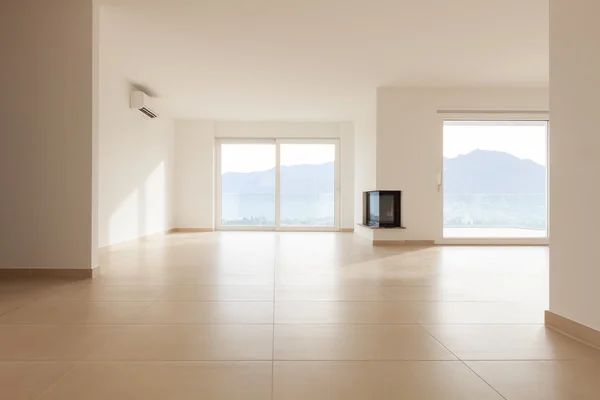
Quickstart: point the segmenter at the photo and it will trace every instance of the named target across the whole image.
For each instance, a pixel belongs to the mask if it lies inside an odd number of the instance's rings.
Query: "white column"
[[[3,50],[0,74],[2,139],[0,158],[1,205],[0,210],[0,268],[49,269],[77,269],[90,270],[98,265],[95,257],[96,241],[95,228],[97,169],[93,167],[96,138],[95,64],[96,60],[94,9],[93,0],[5,0],[0,3],[1,46]]]
[[[550,221],[550,311],[561,316],[600,331],[600,289],[600,254],[597,247],[600,242],[600,49],[600,3],[595,0],[550,0]]]

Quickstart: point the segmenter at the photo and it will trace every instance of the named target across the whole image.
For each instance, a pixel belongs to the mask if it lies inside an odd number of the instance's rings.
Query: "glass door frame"
[[[550,175],[551,171],[550,164],[550,128],[549,113],[544,111],[484,112],[476,112],[438,111],[439,122],[440,126],[441,148],[441,152],[440,156],[441,162],[439,189],[440,229],[438,238],[435,242],[436,244],[465,245],[548,245],[550,240]],[[492,237],[480,238],[475,237],[471,238],[458,238],[444,237],[444,178],[443,176],[444,122],[471,122],[473,121],[496,122],[546,122],[546,150],[547,154],[546,173],[546,237],[542,238],[496,238]]]
[[[340,186],[340,139],[305,138],[215,138],[215,205],[214,209],[215,213],[215,230],[220,231],[285,231],[308,232],[333,232],[340,231],[340,220],[341,216],[340,203],[340,195],[341,191]],[[334,227],[320,227],[286,226],[282,227],[280,222],[281,210],[281,144],[335,144],[334,179]],[[221,181],[222,179],[221,168],[222,159],[221,154],[221,144],[274,144],[276,156],[275,159],[275,223],[273,227],[269,226],[246,226],[222,225],[222,202]]]

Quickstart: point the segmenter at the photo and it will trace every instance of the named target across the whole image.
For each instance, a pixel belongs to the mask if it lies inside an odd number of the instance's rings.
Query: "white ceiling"
[[[459,86],[490,87],[519,86],[546,87],[548,82],[548,0],[183,0],[104,0],[108,5],[101,23],[120,24],[120,38],[128,76],[133,80],[152,89],[168,106],[175,117],[232,119],[350,119],[365,97],[379,86],[438,87],[455,87]]]

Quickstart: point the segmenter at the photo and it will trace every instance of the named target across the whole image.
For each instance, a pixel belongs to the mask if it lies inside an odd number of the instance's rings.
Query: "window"
[[[446,121],[444,125],[443,166],[443,238],[544,238],[548,236],[547,225],[548,205],[547,186],[547,121]]]
[[[276,148],[274,143],[223,143],[220,148],[221,174],[221,225],[226,226],[251,226],[274,227],[276,210],[275,204],[276,198],[275,190],[276,182],[275,170],[276,162]]]
[[[338,163],[338,142],[334,140],[287,140],[272,139],[268,140],[223,140],[217,144],[218,162],[217,229],[232,229],[291,230],[296,229],[333,230],[337,229],[338,197],[337,183]]]
[[[281,226],[330,227],[335,227],[335,163],[336,145],[331,143],[319,144],[281,144],[281,175],[280,218]]]

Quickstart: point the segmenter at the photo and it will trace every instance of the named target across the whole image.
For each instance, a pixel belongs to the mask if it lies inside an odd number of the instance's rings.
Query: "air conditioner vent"
[[[158,117],[158,115],[153,112],[149,109],[145,107],[143,107],[138,110],[140,111],[149,117],[153,119]]]
[[[148,118],[154,119],[159,117],[159,113],[157,109],[157,105],[154,99],[150,97],[143,92],[139,90],[132,90],[131,94],[130,103],[130,108],[138,110]]]

